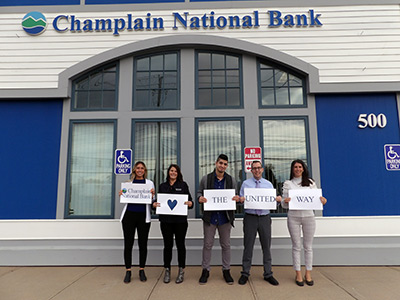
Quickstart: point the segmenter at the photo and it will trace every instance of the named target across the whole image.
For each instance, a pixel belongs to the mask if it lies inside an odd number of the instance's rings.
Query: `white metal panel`
[[[400,81],[400,73],[398,69],[400,58],[400,8],[395,5],[363,5],[365,6],[321,7],[310,7],[317,14],[321,14],[320,20],[324,25],[320,27],[296,28],[267,28],[269,21],[266,8],[260,9],[254,6],[243,9],[214,9],[215,17],[235,15],[252,15],[256,9],[259,13],[261,27],[257,28],[241,29],[186,29],[177,22],[178,30],[172,29],[174,23],[172,13],[177,12],[183,15],[185,11],[189,12],[189,19],[194,16],[200,17],[211,12],[207,9],[194,9],[153,11],[87,12],[71,13],[65,12],[46,14],[48,25],[46,32],[39,36],[28,36],[21,28],[22,14],[2,14],[0,20],[0,89],[29,88],[54,88],[58,86],[58,74],[75,64],[102,52],[134,42],[161,36],[193,34],[206,35],[219,35],[230,38],[243,40],[266,46],[296,57],[317,67],[320,71],[320,83],[387,82]],[[164,30],[121,31],[119,36],[113,36],[112,32],[71,32],[57,33],[52,27],[53,18],[59,14],[74,15],[80,20],[100,18],[125,18],[129,12],[134,18],[146,18],[147,12],[151,12],[151,17],[164,18]],[[308,8],[277,7],[270,10],[278,10],[285,14],[308,14]]]

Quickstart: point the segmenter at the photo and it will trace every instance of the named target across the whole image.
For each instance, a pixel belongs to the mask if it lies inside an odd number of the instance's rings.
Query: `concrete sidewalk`
[[[139,281],[137,269],[133,269],[132,283],[128,284],[123,284],[124,266],[95,266],[91,267],[0,267],[0,300],[71,300],[90,299],[103,300],[149,299],[153,300],[170,299],[204,300],[209,299],[314,299],[330,299],[334,300],[351,299],[370,299],[389,300],[400,299],[400,267],[315,267],[313,271],[314,286],[298,287],[294,281],[294,272],[291,267],[273,266],[274,277],[280,282],[280,286],[273,286],[263,280],[261,266],[252,267],[252,275],[248,283],[242,286],[237,283],[240,273],[241,267],[237,266],[232,267],[232,275],[235,280],[234,285],[229,286],[223,280],[220,267],[213,267],[207,285],[199,285],[198,281],[201,271],[199,266],[186,267],[185,280],[182,284],[175,284],[174,280],[177,272],[177,267],[172,267],[172,281],[168,284],[163,284],[163,267],[146,267],[147,282],[143,283]]]

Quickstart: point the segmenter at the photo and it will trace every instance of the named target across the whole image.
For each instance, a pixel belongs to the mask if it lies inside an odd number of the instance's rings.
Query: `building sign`
[[[246,173],[250,173],[251,171],[251,163],[256,160],[262,162],[262,160],[261,147],[245,147],[244,149],[245,167],[245,171]]]
[[[400,144],[386,144],[388,145],[384,145],[385,159],[386,169],[389,170],[400,170]]]
[[[116,175],[124,175],[129,174],[131,173],[132,165],[132,150],[130,149],[117,149],[115,152],[115,158],[114,171]]]
[[[201,13],[192,14],[189,12],[172,12],[171,17],[167,19],[163,17],[153,16],[150,11],[144,16],[139,17],[129,13],[122,17],[112,18],[80,18],[75,15],[67,15],[61,14],[52,18],[52,26],[55,31],[61,33],[65,32],[78,33],[109,32],[116,36],[120,35],[123,31],[135,32],[150,31],[161,31],[165,29],[164,24],[172,24],[172,29],[177,30],[182,29],[186,30],[233,29],[257,29],[261,27],[272,28],[290,28],[295,27],[308,28],[320,27],[324,24],[320,21],[321,14],[316,14],[312,8],[306,12],[301,14],[284,14],[278,10],[260,11],[256,10],[238,15],[219,15],[212,11]],[[32,27],[43,26],[45,18],[43,14],[34,11],[35,15],[41,14],[43,17],[39,18],[34,16],[27,21],[27,16],[33,12],[26,15],[23,19],[23,28],[25,29],[27,24]],[[266,15],[265,23],[261,23],[261,15]],[[32,34],[28,30],[27,34]]]

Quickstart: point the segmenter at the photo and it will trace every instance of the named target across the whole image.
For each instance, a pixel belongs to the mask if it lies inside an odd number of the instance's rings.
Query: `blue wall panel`
[[[362,95],[316,95],[317,123],[320,161],[321,181],[323,193],[328,199],[328,203],[324,211],[325,216],[361,216],[384,215],[400,215],[400,171],[387,171],[385,166],[384,149],[385,144],[400,144],[399,122],[395,94],[364,94]],[[377,115],[381,113],[385,114],[388,122],[385,128],[368,128],[362,129],[358,128],[358,116],[363,113],[368,114],[373,113]]]
[[[0,164],[1,168],[0,179],[1,184],[0,195],[0,219],[52,219],[56,217],[57,194],[62,111],[62,101],[17,101],[0,101]]]

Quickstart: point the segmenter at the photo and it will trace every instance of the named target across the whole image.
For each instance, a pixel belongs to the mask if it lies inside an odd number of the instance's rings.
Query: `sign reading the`
[[[182,215],[187,216],[188,212],[188,206],[184,204],[188,199],[188,195],[176,194],[165,194],[159,193],[161,194],[157,194],[157,202],[160,203],[160,206],[156,208],[156,214],[163,215]]]
[[[389,170],[400,170],[400,144],[386,144],[388,145],[384,145],[385,159],[386,169]]]
[[[151,184],[136,184],[129,182],[122,182],[121,185],[122,194],[120,197],[120,203],[124,203],[147,204],[151,204],[152,202],[152,196],[151,192],[152,186]]]
[[[115,164],[114,171],[116,175],[124,175],[129,174],[131,173],[132,165],[132,150],[130,149],[117,149],[115,152]]]
[[[211,211],[232,210],[236,210],[236,202],[232,199],[235,195],[235,190],[233,189],[207,189],[209,190],[204,190],[204,196],[207,200],[207,201],[204,205],[204,211]]]
[[[244,149],[245,167],[245,171],[246,173],[250,173],[251,171],[251,163],[256,160],[262,162],[262,160],[261,147],[245,147]]]
[[[289,203],[289,210],[323,210],[323,206],[320,199],[322,195],[322,189],[294,189],[289,191],[289,196],[291,199]]]
[[[244,191],[244,195],[245,199],[244,206],[245,209],[264,209],[275,210],[276,208],[276,190],[274,189],[254,188],[245,188]]]

